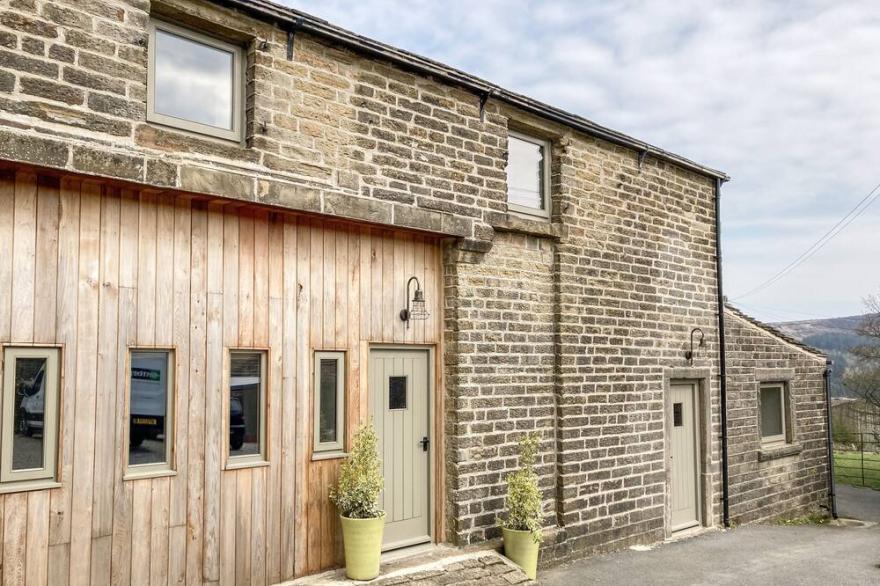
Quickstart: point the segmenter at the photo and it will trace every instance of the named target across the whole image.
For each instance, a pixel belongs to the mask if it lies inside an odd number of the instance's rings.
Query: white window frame
[[[268,353],[266,349],[260,348],[235,348],[229,350],[229,368],[227,368],[226,393],[226,411],[225,424],[226,432],[225,436],[227,460],[226,466],[228,469],[268,463],[266,443],[267,415],[266,379],[267,375]],[[231,366],[232,358],[237,354],[258,354],[260,358],[260,396],[259,415],[260,419],[259,434],[259,450],[257,454],[233,455],[229,443],[231,430],[230,426],[229,407],[231,399]]]
[[[313,364],[314,370],[313,409],[313,454],[340,454],[344,453],[345,439],[346,405],[345,396],[345,351],[315,351]],[[336,418],[337,434],[336,442],[320,442],[320,364],[321,359],[337,359],[337,388],[336,392],[337,408]]]
[[[762,383],[759,387],[759,398],[758,402],[759,412],[759,431],[762,445],[776,445],[788,443],[788,431],[790,422],[788,420],[787,406],[788,402],[787,395],[787,384],[775,382],[767,383]],[[763,435],[763,415],[762,411],[764,390],[779,389],[781,422],[781,427],[782,433],[777,435],[767,436]]]
[[[223,41],[189,29],[157,20],[151,20],[149,24],[147,87],[147,121],[195,133],[238,142],[243,140],[244,53],[243,47]],[[233,72],[232,129],[229,130],[160,113],[155,110],[155,101],[156,33],[157,29],[182,38],[228,52],[233,53]]]
[[[543,208],[536,208],[514,204],[509,202],[509,184],[506,195],[508,211],[532,217],[539,217],[548,220],[550,216],[551,200],[550,196],[551,190],[551,141],[512,130],[508,130],[508,136],[516,138],[534,144],[541,146],[543,150],[542,166],[543,164],[541,187],[542,191],[541,195]],[[508,144],[508,160],[507,164],[510,165],[509,146]],[[507,171],[505,168],[505,181],[507,176]]]
[[[170,475],[175,472],[175,464],[174,459],[175,453],[174,446],[176,438],[175,429],[175,407],[177,391],[176,386],[176,353],[174,348],[160,347],[141,347],[133,346],[128,349],[125,377],[126,385],[126,419],[124,443],[126,454],[126,468],[125,479]],[[139,464],[130,464],[131,402],[131,373],[132,357],[133,353],[166,353],[168,363],[167,372],[166,408],[165,423],[165,462]]]
[[[3,347],[2,426],[2,449],[0,449],[0,483],[5,485],[19,482],[28,483],[32,481],[55,481],[57,472],[60,374],[60,355],[61,351],[60,347],[10,345]],[[15,361],[21,358],[42,358],[46,360],[44,379],[46,386],[44,397],[43,432],[43,468],[13,470],[13,441],[15,414]]]

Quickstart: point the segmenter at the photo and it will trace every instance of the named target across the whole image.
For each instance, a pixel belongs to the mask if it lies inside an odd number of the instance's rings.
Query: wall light
[[[702,330],[698,327],[692,329],[690,333],[690,349],[685,352],[685,358],[689,361],[687,362],[692,362],[694,357],[694,334],[698,332],[700,337],[698,343],[698,347],[704,347],[704,334]]]
[[[410,320],[426,320],[430,315],[427,310],[424,295],[417,277],[413,276],[407,281],[406,290],[406,294],[407,304],[406,308],[400,311],[400,319],[405,322],[408,329]],[[410,302],[410,286],[414,280],[416,284],[416,289]]]

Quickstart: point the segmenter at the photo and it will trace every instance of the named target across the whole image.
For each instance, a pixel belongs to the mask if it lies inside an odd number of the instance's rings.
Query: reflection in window
[[[59,350],[55,348],[25,347],[9,347],[4,350],[3,417],[2,450],[2,481],[50,479],[55,477],[57,421]]]
[[[336,426],[337,412],[337,359],[320,359],[320,429],[319,442],[324,443],[337,441],[337,430]]]
[[[242,58],[241,48],[190,30],[160,22],[154,22],[151,29],[148,83],[148,118],[153,121],[187,130],[238,140],[240,127]]]
[[[169,413],[171,381],[172,376],[170,355],[168,351],[136,351],[131,351],[130,394],[129,410],[130,414],[129,452],[129,466],[158,465],[162,467],[170,461],[170,452],[171,430]]]
[[[44,402],[45,390],[44,379],[47,358],[18,358],[15,362],[16,393],[15,400],[15,416],[17,420],[13,442],[13,470],[38,469],[44,467],[43,454],[44,437],[43,430]]]
[[[315,352],[315,384],[314,417],[315,425],[314,452],[343,450],[345,412],[344,397],[344,352]]]
[[[264,416],[264,353],[256,351],[233,351],[230,356],[229,405],[230,437],[230,449],[229,454],[230,458],[258,456],[262,457],[264,438],[263,424]]]
[[[760,415],[761,435],[763,442],[778,442],[786,440],[785,401],[785,387],[779,383],[760,387]]]
[[[510,134],[508,142],[507,183],[508,189],[507,200],[510,208],[522,212],[540,215],[547,215],[546,171],[548,167],[545,159],[548,155],[547,143],[543,140]]]

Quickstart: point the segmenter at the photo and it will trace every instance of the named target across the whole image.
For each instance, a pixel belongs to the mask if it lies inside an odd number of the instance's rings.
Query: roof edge
[[[437,78],[468,89],[480,95],[488,95],[528,112],[565,125],[595,137],[642,152],[707,177],[728,181],[730,177],[725,173],[601,125],[582,117],[512,91],[444,64],[352,32],[300,11],[265,0],[212,0],[216,3],[238,9],[274,23],[284,30],[300,30],[323,37],[361,52],[390,61],[411,70]]]
[[[728,303],[725,303],[724,308],[725,310],[758,328],[805,352],[812,354],[819,358],[827,359],[827,355],[820,350],[804,343],[798,340],[776,328],[758,320],[755,318],[746,314]]]

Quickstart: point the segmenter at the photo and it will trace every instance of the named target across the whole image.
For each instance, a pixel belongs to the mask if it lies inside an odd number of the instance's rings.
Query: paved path
[[[838,513],[840,517],[845,517],[858,519],[880,523],[880,491],[869,488],[849,486],[837,483],[837,495]]]
[[[849,585],[880,584],[880,526],[860,528],[810,525],[798,526],[755,525],[727,531],[718,531],[678,542],[662,544],[648,551],[629,550],[582,560],[541,573],[538,577],[541,584],[572,586],[583,584],[645,585],[724,584],[748,585],[755,584]]]

